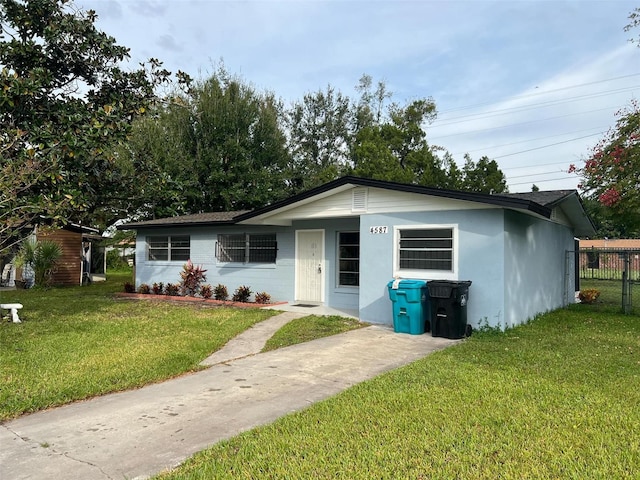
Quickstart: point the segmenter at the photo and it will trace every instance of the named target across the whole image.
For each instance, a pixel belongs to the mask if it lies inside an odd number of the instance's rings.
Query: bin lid
[[[432,285],[435,286],[448,287],[455,288],[461,286],[469,287],[472,283],[472,281],[461,281],[441,280],[431,280],[427,282],[428,287]]]
[[[403,279],[398,282],[397,288],[404,289],[420,289],[426,287],[427,282],[423,280]],[[394,283],[397,280],[392,280],[386,285],[390,288],[394,288]]]
[[[468,289],[472,282],[470,281],[460,281],[438,280],[432,280],[427,282],[429,292],[429,296],[433,298],[451,298],[454,289],[461,287]]]

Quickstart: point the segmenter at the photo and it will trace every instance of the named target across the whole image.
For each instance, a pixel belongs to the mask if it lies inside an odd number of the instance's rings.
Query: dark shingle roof
[[[543,191],[507,194],[499,194],[500,196],[524,199],[545,206],[550,207],[562,200],[568,196],[574,194],[576,190],[555,190],[551,191]]]
[[[134,229],[149,227],[168,226],[175,226],[188,224],[191,225],[226,224],[230,224],[235,223],[234,218],[248,212],[247,210],[239,210],[241,211],[221,212],[214,212],[202,213],[179,216],[157,219],[139,222],[134,222],[121,225],[116,228],[121,230]]]
[[[256,217],[270,213],[282,208],[286,208],[300,202],[345,186],[358,186],[379,188],[403,192],[420,194],[488,204],[516,210],[526,211],[551,219],[552,210],[556,204],[569,200],[574,196],[577,203],[573,213],[579,216],[586,216],[584,210],[575,190],[544,191],[508,194],[489,194],[459,191],[377,180],[346,176],[264,207],[250,211],[214,212],[189,215],[139,222],[130,223],[118,226],[121,230],[157,227],[166,227],[186,225],[199,226],[215,224],[220,225],[226,224],[230,225],[251,220]],[[590,232],[594,228],[587,218],[588,225],[584,228]]]

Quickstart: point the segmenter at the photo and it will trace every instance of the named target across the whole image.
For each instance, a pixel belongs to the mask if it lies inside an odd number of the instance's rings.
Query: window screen
[[[449,228],[443,229],[433,228],[431,229],[416,229],[400,230],[399,261],[399,268],[409,270],[428,270],[453,271],[453,229]]]

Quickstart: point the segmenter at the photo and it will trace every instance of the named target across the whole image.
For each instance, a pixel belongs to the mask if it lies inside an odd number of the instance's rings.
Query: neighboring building
[[[60,228],[38,227],[36,231],[36,237],[38,241],[46,239],[57,242],[62,247],[62,257],[58,260],[56,269],[52,278],[52,285],[78,285],[92,281],[106,280],[104,247],[99,245],[102,238],[99,234],[99,229],[71,223]]]
[[[248,285],[255,292],[266,291],[274,301],[317,303],[356,313],[362,321],[392,325],[391,305],[386,286],[392,278],[471,280],[467,318],[471,325],[514,326],[541,313],[572,303],[575,297],[576,247],[573,237],[594,235],[594,229],[575,191],[534,192],[522,194],[492,195],[447,190],[351,177],[344,177],[261,209],[248,212],[207,213],[132,223],[117,228],[137,230],[136,263],[136,283],[179,282],[179,273],[188,258],[207,269],[208,284],[223,283],[231,291],[241,285]]]
[[[104,248],[100,245],[102,238],[99,234],[99,230],[81,225],[70,223],[57,229],[47,226],[39,226],[34,229],[34,235],[38,241],[47,239],[58,243],[62,250],[62,255],[58,262],[52,277],[52,285],[62,286],[67,285],[79,285],[92,281],[101,281],[106,279],[106,268]],[[13,267],[12,255],[4,259],[3,271],[11,269],[5,286],[14,286],[16,280],[26,279],[28,284],[33,284],[33,272],[27,268],[24,272]]]
[[[623,271],[628,270],[628,278],[636,281],[640,280],[640,239],[608,239],[586,240],[580,239],[580,270],[582,278],[621,280]]]
[[[592,240],[588,239],[580,239],[579,244],[580,248],[610,249],[615,250],[640,250],[640,239],[596,239]]]

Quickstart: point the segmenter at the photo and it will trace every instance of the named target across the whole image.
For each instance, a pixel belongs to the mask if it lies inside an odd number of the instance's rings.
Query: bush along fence
[[[134,284],[128,282],[124,284],[124,293],[136,293],[146,295],[162,295],[172,297],[183,297],[200,298],[204,300],[212,299],[221,302],[225,302],[229,301],[229,295],[227,287],[223,284],[219,284],[213,287],[209,284],[203,284],[206,280],[206,271],[200,266],[196,266],[189,259],[180,273],[180,282],[176,283],[166,283],[158,282],[151,285],[145,284],[140,284],[136,290]],[[249,286],[242,285],[237,287],[232,296],[230,301],[234,303],[241,303],[270,304],[272,299],[269,294],[265,292],[259,292],[255,293],[254,302],[251,302],[251,298],[252,292]]]
[[[622,311],[629,314],[632,310],[632,293],[634,283],[640,284],[640,249],[614,249],[582,248],[579,252],[579,262],[580,278],[585,279],[591,279],[615,281],[621,283],[621,293]]]

